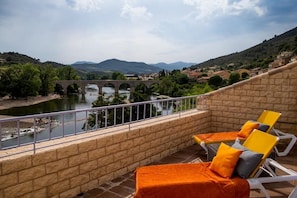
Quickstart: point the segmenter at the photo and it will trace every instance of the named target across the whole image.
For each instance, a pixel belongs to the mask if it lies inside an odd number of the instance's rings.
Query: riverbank
[[[61,96],[57,94],[51,94],[47,96],[42,96],[30,97],[22,99],[12,99],[8,97],[4,97],[0,99],[0,110],[7,109],[15,107],[19,107],[32,105],[44,102],[51,100],[57,99],[61,98]]]

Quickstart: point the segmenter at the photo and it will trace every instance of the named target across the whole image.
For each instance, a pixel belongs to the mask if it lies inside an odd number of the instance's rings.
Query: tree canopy
[[[49,64],[41,65],[40,64],[36,65],[31,63],[27,63],[25,64],[18,64],[0,67],[0,95],[3,96],[8,95],[13,98],[26,97],[31,96],[35,96],[39,95],[45,96],[54,91],[55,87],[54,80],[75,80],[79,79],[79,77],[74,69],[69,66],[55,68]]]

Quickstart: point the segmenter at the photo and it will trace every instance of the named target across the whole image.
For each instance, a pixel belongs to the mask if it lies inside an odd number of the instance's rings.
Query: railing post
[[[0,122],[0,139],[1,137],[0,142],[0,150],[2,150],[2,126]]]
[[[34,136],[33,151],[34,155],[36,152],[36,144],[37,140],[36,125],[36,120],[34,117],[34,124],[33,125],[34,129],[33,127]]]
[[[20,121],[18,119],[17,124],[17,131],[18,137],[17,135],[18,141],[18,146],[20,146],[20,123],[19,125]]]

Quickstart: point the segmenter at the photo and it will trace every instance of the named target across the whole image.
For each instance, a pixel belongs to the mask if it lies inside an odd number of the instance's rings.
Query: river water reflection
[[[75,110],[87,108],[91,108],[92,106],[92,102],[94,102],[98,97],[98,90],[93,90],[95,91],[86,91],[86,94],[82,95],[83,94],[76,95],[66,96],[60,99],[56,99],[41,103],[33,105],[21,107],[16,107],[8,109],[2,110],[0,111],[0,115],[19,116],[30,115],[35,114],[55,112],[62,111],[71,110]],[[113,95],[114,93],[114,89],[109,87],[103,87],[104,97],[108,98],[108,97]],[[129,99],[130,95],[130,92],[126,90],[119,90],[119,95],[123,95]]]

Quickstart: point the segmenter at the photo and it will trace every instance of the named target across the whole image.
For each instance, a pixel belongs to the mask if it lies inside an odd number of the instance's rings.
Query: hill
[[[180,62],[170,63],[171,64],[163,63],[163,62],[155,64],[151,64],[151,65],[161,68],[165,70],[173,70],[177,69],[178,70],[182,69],[186,67],[189,67],[196,64],[197,63],[189,63],[178,61]]]
[[[151,65],[149,65],[143,62],[131,62],[115,59],[110,59],[99,63],[95,63],[81,62],[73,64],[71,66],[76,69],[83,72],[107,72],[111,73],[117,71],[126,74],[131,74],[129,73],[137,74],[156,73],[162,70],[161,68]]]
[[[4,65],[19,64],[31,63],[36,64],[40,64],[40,63],[39,59],[37,59],[30,57],[26,55],[21,54],[14,52],[3,52],[5,53],[0,53],[0,65]]]
[[[265,40],[261,43],[257,45],[245,50],[241,52],[238,52],[209,60],[189,67],[192,69],[210,67],[215,65],[224,68],[231,64],[236,67],[239,67],[248,69],[252,69],[256,67],[261,67],[263,68],[268,67],[268,64],[273,61],[280,52],[287,51],[293,51],[296,55],[297,51],[297,27],[296,27],[278,36],[276,35],[272,38],[268,40]]]

